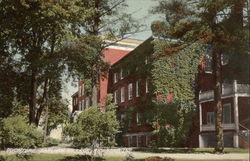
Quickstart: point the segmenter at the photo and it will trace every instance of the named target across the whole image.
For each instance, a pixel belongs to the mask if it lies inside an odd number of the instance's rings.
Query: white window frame
[[[124,79],[123,74],[123,69],[120,70],[120,75],[121,79]]]
[[[84,98],[81,102],[81,111],[83,111],[85,107],[85,102]]]
[[[207,124],[210,125],[214,125],[215,123],[215,116],[214,112],[207,112]],[[212,122],[212,120],[213,120],[213,121]]]
[[[223,107],[223,124],[230,124],[232,122],[231,113],[231,105],[229,102],[228,104],[224,104]],[[225,122],[225,112],[224,111],[225,107],[229,108],[229,117],[228,115],[229,118],[229,122]]]
[[[86,101],[86,108],[90,107],[90,100],[88,96],[85,101]]]
[[[128,100],[132,100],[133,96],[133,83],[129,83],[128,88]]]
[[[85,91],[84,86],[85,85],[82,85],[81,92],[81,96],[83,96]]]
[[[146,93],[149,93],[148,84],[148,79],[146,79]]]
[[[113,76],[114,83],[117,83],[118,81],[118,73],[116,71]]]
[[[118,104],[119,103],[118,96],[118,90],[115,90],[114,93],[114,104]]]
[[[212,68],[212,49],[208,49],[208,50],[205,56],[205,73],[212,73],[213,69]]]
[[[125,87],[122,87],[121,90],[121,102],[125,102],[126,94]]]
[[[137,125],[141,125],[140,118],[141,120],[141,114],[142,113],[138,112],[136,114],[136,121]]]
[[[139,97],[139,81],[137,79],[136,84],[136,97]]]

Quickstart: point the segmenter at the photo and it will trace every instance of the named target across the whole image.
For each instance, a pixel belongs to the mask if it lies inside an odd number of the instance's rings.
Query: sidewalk
[[[132,156],[136,158],[143,158],[153,156],[165,157],[169,157],[175,159],[191,159],[200,160],[207,159],[205,160],[212,159],[221,159],[238,160],[236,159],[249,161],[249,154],[245,153],[236,153],[222,154],[200,153],[170,153],[156,153],[140,152],[136,152],[132,151],[132,148],[114,148],[110,149],[98,149],[97,152],[98,154],[102,154],[105,156],[124,156],[124,157],[128,156]],[[80,154],[78,155],[90,154],[90,149],[76,149],[64,147],[60,147],[58,146],[56,147],[43,148],[33,149],[8,149],[5,151],[0,151],[0,155],[7,154],[25,153],[46,154],[76,154],[74,155]]]

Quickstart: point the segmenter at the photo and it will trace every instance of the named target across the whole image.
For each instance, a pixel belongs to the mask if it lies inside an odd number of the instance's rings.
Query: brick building
[[[95,106],[100,105],[103,109],[105,106],[106,98],[107,94],[108,82],[109,77],[108,72],[102,73],[103,74],[99,76],[99,84],[93,87],[92,92],[91,90],[90,95],[85,89],[85,83],[87,82],[79,81],[78,84],[78,91],[72,95],[72,108],[73,106],[72,114],[72,118],[76,118],[79,113],[90,106]],[[130,53],[135,47],[139,45],[142,41],[138,40],[130,39],[124,39],[124,40],[114,43],[110,42],[114,45],[111,45],[105,49],[103,51],[104,56],[103,60],[109,64],[111,66],[122,58]]]
[[[249,132],[250,122],[249,116],[250,110],[249,106],[250,94],[250,88],[249,84],[243,83],[239,80],[235,80],[231,81],[227,80],[225,75],[222,86],[222,92],[223,120],[224,142],[224,147],[234,147],[249,148]],[[211,57],[211,52],[208,52],[205,58],[205,65],[199,74],[198,82],[199,92],[199,141],[199,147],[214,147],[216,143],[215,128],[215,114],[214,109],[215,105],[213,101],[214,101],[214,95],[213,91],[214,85]],[[225,74],[225,70],[229,62],[226,56],[222,55],[222,74]],[[246,66],[245,70],[249,70]]]
[[[138,74],[140,68],[147,68],[148,62],[148,56],[153,53],[153,45],[151,44],[152,38],[150,38],[132,50],[127,50],[123,51],[111,50],[104,51],[105,57],[105,61],[110,62],[111,67],[106,78],[100,80],[100,86],[98,94],[98,102],[103,108],[105,105],[105,96],[109,93],[113,93],[114,103],[118,104],[119,118],[121,122],[128,116],[122,111],[132,106],[135,110],[128,123],[128,127],[123,134],[123,145],[129,147],[135,147],[148,146],[150,141],[155,138],[152,135],[153,127],[144,119],[150,102],[154,96],[150,95],[151,88],[149,80],[147,78],[147,73],[142,73]],[[250,88],[248,84],[243,84],[236,80],[232,81],[224,81],[222,88],[223,120],[225,147],[249,147],[249,102],[250,96],[249,92]],[[213,74],[211,62],[211,52],[208,52],[206,56],[204,56],[204,63],[201,62],[198,78],[198,86],[199,100],[197,100],[199,105],[197,116],[194,120],[190,135],[187,140],[190,147],[213,147],[215,144],[215,119],[213,97]],[[90,105],[91,98],[84,94],[83,82],[79,82],[79,89],[77,93],[73,95],[73,111],[82,110]],[[140,57],[140,58],[136,65],[130,63],[130,60],[134,57]],[[226,68],[228,61],[224,55],[222,62],[223,68]],[[112,56],[119,52],[124,53],[116,58]]]

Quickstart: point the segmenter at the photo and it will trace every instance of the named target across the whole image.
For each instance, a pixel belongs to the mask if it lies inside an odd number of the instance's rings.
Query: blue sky
[[[126,0],[127,4],[128,4],[127,13],[128,13],[132,14],[133,18],[137,20],[138,20],[139,23],[145,25],[145,30],[142,30],[144,31],[130,36],[130,38],[142,40],[145,40],[151,36],[152,34],[150,27],[152,22],[160,18],[159,15],[154,15],[149,13],[149,12],[152,7],[157,5],[157,2],[154,0]],[[77,91],[77,87],[76,86],[72,86],[72,83],[76,85],[77,85],[77,82],[74,82],[70,81],[70,82],[65,84],[64,87],[63,93],[63,97],[71,101],[71,95],[72,95]],[[70,102],[69,102],[70,104],[72,103]]]
[[[132,35],[131,38],[142,40],[146,40],[149,36],[150,37],[152,33],[150,27],[152,22],[158,19],[159,19],[159,15],[154,15],[149,13],[149,12],[152,8],[152,7],[157,5],[157,1],[153,0],[126,0],[126,1],[128,5],[127,12],[131,14],[132,14],[133,18],[137,19],[141,24],[145,25],[146,29],[142,32]]]

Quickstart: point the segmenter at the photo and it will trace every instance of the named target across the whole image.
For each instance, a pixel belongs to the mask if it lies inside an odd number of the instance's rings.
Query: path
[[[151,156],[170,157],[170,158],[179,159],[195,159],[199,160],[206,159],[221,159],[238,160],[236,159],[249,161],[249,154],[245,153],[235,153],[223,154],[217,155],[219,154],[203,153],[156,153],[136,152],[132,151],[132,148],[113,148],[111,149],[99,149],[98,152],[100,154],[104,154],[104,156],[123,156],[125,157],[130,155],[136,158],[143,158]],[[8,149],[5,151],[0,151],[0,155],[3,154],[12,154],[21,153],[26,152],[24,153],[49,154],[90,154],[90,150],[88,149],[75,149],[63,146],[59,146],[55,147],[44,148],[32,149]]]

